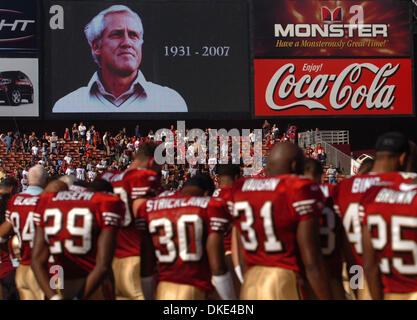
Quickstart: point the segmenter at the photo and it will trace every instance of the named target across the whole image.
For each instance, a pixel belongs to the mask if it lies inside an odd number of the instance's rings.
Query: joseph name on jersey
[[[85,277],[95,267],[97,248],[97,240],[101,230],[118,228],[125,211],[125,205],[117,196],[108,193],[94,192],[86,192],[62,191],[57,193],[49,193],[41,195],[38,203],[35,209],[34,220],[37,227],[44,229],[46,240],[49,245],[49,250],[54,258],[55,264],[60,265],[65,269],[65,278],[74,278]]]

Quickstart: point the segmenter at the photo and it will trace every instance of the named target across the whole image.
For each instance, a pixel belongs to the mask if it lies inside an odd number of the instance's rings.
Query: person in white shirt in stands
[[[68,165],[70,166],[66,169],[65,174],[66,175],[75,175],[75,170],[73,166],[74,165]]]
[[[81,167],[77,167],[76,170],[76,177],[78,180],[82,180],[85,181],[86,175],[85,169]]]
[[[102,11],[90,21],[84,29],[85,35],[90,46],[93,58],[100,69],[92,77],[88,84],[70,93],[57,101],[53,108],[52,112],[78,112],[82,113],[93,112],[187,112],[188,108],[184,100],[179,93],[172,89],[147,81],[139,68],[142,61],[142,48],[144,31],[140,16],[124,5],[114,5]]]
[[[32,160],[38,159],[39,147],[36,145],[35,145],[31,148],[32,154]]]
[[[89,182],[90,182],[94,181],[97,176],[97,173],[95,168],[93,168],[87,172],[88,183]]]
[[[28,179],[27,175],[21,175],[23,176],[21,180],[22,190],[22,192],[25,192],[27,190],[28,186],[28,181],[27,177]]]
[[[69,165],[70,165],[73,159],[69,152],[68,152],[66,156],[64,157],[64,161]]]
[[[80,140],[84,141],[85,143],[86,133],[86,128],[84,124],[82,123],[84,122],[80,122],[80,125],[78,127],[79,134],[80,136]]]

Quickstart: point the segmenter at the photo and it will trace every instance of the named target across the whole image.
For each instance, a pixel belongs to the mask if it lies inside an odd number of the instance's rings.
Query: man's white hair
[[[92,46],[94,41],[100,41],[103,32],[105,28],[104,21],[105,16],[109,14],[122,12],[126,12],[130,13],[133,17],[137,19],[140,27],[140,38],[143,44],[143,26],[140,18],[138,14],[133,11],[128,7],[124,5],[114,5],[102,11],[97,15],[85,26],[84,31],[85,35],[90,46],[92,51],[92,55],[94,60],[100,68],[100,62],[94,51]],[[99,42],[99,47],[102,44]]]
[[[31,185],[35,186],[39,186],[43,188],[46,186],[47,182],[48,175],[47,172],[43,166],[38,164],[30,168],[28,172],[28,184]]]

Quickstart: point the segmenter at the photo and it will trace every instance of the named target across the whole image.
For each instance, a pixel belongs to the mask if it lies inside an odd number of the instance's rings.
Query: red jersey
[[[358,214],[359,210],[359,204],[366,191],[372,186],[381,182],[389,182],[398,183],[410,181],[417,175],[413,173],[393,172],[388,173],[382,173],[380,174],[370,173],[362,175],[357,175],[342,181],[335,187],[334,194],[334,208],[336,213],[340,215],[346,232],[347,237],[352,246],[352,250],[358,264],[362,265],[362,245],[360,223]]]
[[[20,263],[23,265],[30,265],[31,261],[31,253],[33,246],[34,235],[35,233],[34,211],[39,199],[39,196],[35,196],[28,194],[16,194],[11,197],[8,203],[6,213],[6,221],[12,224],[14,232],[18,237],[20,245],[20,250],[21,258]]]
[[[98,237],[102,230],[118,228],[125,211],[125,206],[119,197],[109,193],[61,191],[57,193],[48,193],[41,195],[34,214],[35,223],[37,227],[44,229],[45,234],[45,238],[49,245],[49,250],[54,259],[55,263],[62,266],[65,271],[65,277],[70,278],[75,278],[86,277],[96,265],[97,243]]]
[[[333,211],[333,201],[332,197],[335,184],[320,184],[320,190],[322,191],[325,205],[322,211],[322,216],[320,220],[320,229],[321,251],[328,267],[329,272],[333,277],[340,278],[342,274],[343,258],[342,250],[343,236],[343,226],[340,217]]]
[[[230,215],[233,209],[232,194],[232,187],[230,186],[224,186],[226,187],[216,189],[213,193],[212,197],[217,197],[222,199],[226,201],[230,213]],[[230,251],[231,251],[231,243],[232,239],[231,238],[231,233],[232,235],[231,229],[229,229],[224,236],[224,246],[225,252]]]
[[[206,250],[206,241],[209,233],[214,232],[224,233],[230,225],[230,218],[225,200],[219,198],[182,196],[176,195],[164,198],[158,198],[147,200],[145,204],[140,207],[139,214],[147,223],[147,228],[152,238],[157,260],[159,280],[192,285],[204,291],[212,291],[211,278],[211,271]]]
[[[372,244],[378,257],[384,293],[402,293],[417,292],[417,197],[417,185],[401,184],[400,185],[384,186],[377,186],[370,188],[363,197],[360,204],[360,215],[361,223],[370,229],[372,238]]]
[[[134,215],[132,211],[132,204],[134,200],[141,198],[155,197],[160,187],[160,180],[154,171],[142,169],[133,169],[118,174],[114,174],[110,177],[110,181],[113,187],[114,193],[116,193],[126,205],[126,209],[125,218],[122,222],[122,227],[118,233],[117,243],[115,257],[121,258],[140,255],[140,242],[141,234],[139,230],[135,228],[134,221]]]
[[[234,205],[233,218],[242,236],[242,241],[248,266],[254,265],[275,266],[293,270],[298,272],[303,270],[296,235],[298,225],[301,221],[314,217],[319,217],[323,208],[323,197],[318,185],[312,180],[297,176],[287,174],[261,178],[254,178],[240,179],[234,183],[232,191]]]

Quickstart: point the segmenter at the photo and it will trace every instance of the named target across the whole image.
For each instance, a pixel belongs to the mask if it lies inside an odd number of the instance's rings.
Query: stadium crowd
[[[124,171],[132,161],[134,154],[141,144],[155,140],[155,130],[151,130],[146,134],[142,133],[138,124],[133,130],[129,130],[125,127],[118,131],[113,133],[109,131],[101,132],[92,124],[88,125],[81,123],[73,123],[71,129],[66,127],[62,135],[55,132],[38,134],[33,131],[29,134],[22,134],[18,131],[0,135],[0,139],[5,147],[5,155],[10,154],[15,157],[22,155],[22,160],[16,162],[16,166],[7,170],[4,160],[0,158],[0,181],[6,177],[12,177],[18,181],[19,189],[24,191],[28,185],[27,177],[29,168],[37,164],[44,166],[50,178],[66,175],[75,175],[78,180],[93,181],[97,175],[105,170],[117,170]],[[216,183],[216,164],[222,154],[231,153],[231,139],[229,145],[227,150],[219,145],[220,151],[216,160],[206,158],[206,165],[192,164],[166,164],[162,169],[163,182],[165,187],[170,190],[175,190],[182,186],[185,181],[197,173],[209,173]],[[282,133],[275,122],[272,127],[266,119],[262,129],[264,151],[263,156],[267,155],[268,151],[279,141],[287,141],[296,142],[297,130],[296,125],[290,125]],[[181,152],[187,152],[197,154],[200,146],[199,141],[192,139],[188,141],[188,128],[183,139],[185,143]],[[178,133],[171,124],[170,129],[174,136],[174,146],[177,147]],[[253,129],[249,136],[252,143],[250,155],[253,156],[253,144],[255,140]],[[206,141],[208,141],[208,128],[205,128]],[[241,164],[243,162],[241,149]]]

